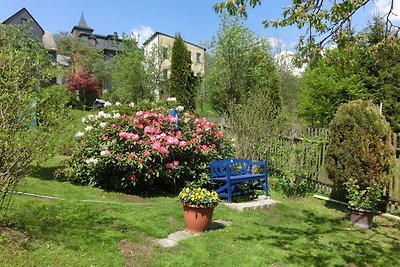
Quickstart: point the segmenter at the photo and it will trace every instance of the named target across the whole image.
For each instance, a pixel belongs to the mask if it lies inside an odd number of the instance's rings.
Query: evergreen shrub
[[[393,163],[394,156],[394,151],[391,141],[392,133],[389,125],[379,111],[377,107],[369,101],[363,100],[355,100],[341,106],[338,109],[335,116],[330,125],[330,134],[327,149],[325,166],[328,173],[328,178],[334,182],[334,197],[347,197],[350,206],[363,209],[376,209],[380,206],[389,178],[389,171]]]

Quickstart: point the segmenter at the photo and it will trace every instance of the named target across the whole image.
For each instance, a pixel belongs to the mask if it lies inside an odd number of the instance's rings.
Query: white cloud
[[[153,29],[149,26],[145,26],[141,25],[132,29],[131,32],[132,36],[135,37],[138,42],[139,46],[141,47],[146,40],[151,37],[154,33]]]
[[[284,41],[281,39],[273,37],[268,37],[268,40],[270,44],[272,49],[280,50],[284,50],[286,49],[286,45]]]
[[[269,37],[267,38],[271,46],[271,50],[273,54],[276,54],[282,51],[289,50],[294,50],[295,47],[297,43],[295,42],[286,42],[283,40],[279,38],[273,37]]]
[[[294,75],[298,77],[300,77],[305,70],[306,66],[307,65],[304,65],[300,68],[294,66],[293,61],[295,54],[295,53],[291,51],[284,50],[274,55],[274,59],[276,63],[280,68],[290,72]]]
[[[374,11],[375,15],[376,13],[380,15],[385,15],[389,12],[391,5],[391,0],[376,0],[374,1],[375,5]],[[400,19],[400,0],[394,0],[392,13],[390,17],[391,20],[394,21],[399,21]]]

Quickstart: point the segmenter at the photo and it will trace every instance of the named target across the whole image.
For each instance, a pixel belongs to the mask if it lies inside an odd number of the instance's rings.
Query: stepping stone
[[[186,239],[192,236],[197,235],[189,231],[185,230],[182,231],[180,231],[170,234],[168,237],[168,239],[170,239],[176,242],[178,242],[182,240]]]
[[[177,242],[167,238],[163,239],[157,239],[156,241],[160,246],[165,247],[172,247],[178,244],[177,243]]]
[[[260,209],[272,206],[280,202],[275,200],[269,199],[265,199],[261,198],[259,199],[254,201],[238,203],[223,203],[224,205],[233,209],[235,209],[241,212],[248,210],[255,209]]]
[[[179,241],[184,240],[190,237],[194,236],[198,236],[202,234],[203,233],[193,233],[187,230],[181,230],[183,231],[178,231],[169,235],[167,238],[161,239],[156,239],[155,242],[161,246],[164,247],[172,247],[178,244]],[[208,230],[216,230],[221,229],[227,226],[231,225],[231,222],[222,220],[216,220],[211,223],[211,224]]]

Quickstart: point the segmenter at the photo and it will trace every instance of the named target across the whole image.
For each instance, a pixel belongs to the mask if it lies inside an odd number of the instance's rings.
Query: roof
[[[106,40],[112,39],[112,38],[116,37],[116,35],[112,34],[104,35],[102,34],[90,33],[87,33],[83,32],[78,35],[80,36],[88,36],[86,37],[94,36],[94,37]],[[116,40],[121,42],[123,40],[117,36],[117,38]]]
[[[42,41],[45,47],[49,50],[57,50],[55,40],[54,42],[53,34],[49,32],[45,32],[42,38]]]
[[[78,25],[75,25],[72,30],[71,33],[73,32],[75,28],[82,30],[86,30],[92,32],[95,30],[91,28],[87,25],[87,24],[85,19],[83,13],[82,14],[79,21]]]
[[[22,13],[26,12],[31,18],[39,27],[43,32],[44,34],[44,30],[40,25],[30,13],[24,6],[22,9],[21,9],[17,12],[8,18],[6,20],[1,23],[3,24],[7,24],[11,21],[16,17],[22,15]]]
[[[154,39],[155,39],[157,35],[161,35],[175,39],[176,38],[172,36],[167,34],[162,33],[157,31],[158,32],[156,32],[148,39],[143,43],[143,46],[145,46],[149,43]],[[185,43],[186,43],[197,47],[204,50],[205,52],[206,48],[200,46],[193,43],[189,42],[185,40],[184,39]]]
[[[96,40],[95,47],[99,49],[109,50],[114,51],[118,51],[118,48],[119,44],[123,41],[116,35],[106,35],[96,34],[86,33],[82,32],[77,36],[90,39],[94,39]],[[115,41],[117,42],[115,44],[114,40]]]
[[[83,29],[94,30],[88,26],[84,17],[83,13],[82,13],[81,17],[77,26],[75,26],[80,28]]]

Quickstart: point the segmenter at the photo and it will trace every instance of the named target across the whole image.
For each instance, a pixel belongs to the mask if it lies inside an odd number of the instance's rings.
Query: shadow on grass
[[[327,202],[326,200],[324,205],[326,208],[335,210],[345,213],[349,212],[348,211],[348,209],[346,205],[343,205],[341,204],[328,201]],[[323,201],[322,199],[321,201]]]
[[[25,233],[30,237],[36,240],[42,240],[43,242],[52,241],[65,244],[65,246],[73,250],[78,250],[83,246],[89,246],[95,244],[108,243],[113,244],[114,235],[122,235],[133,230],[124,219],[111,216],[107,216],[107,210],[102,210],[102,208],[88,208],[86,204],[72,204],[64,203],[48,205],[49,204],[35,204],[31,205],[29,204],[20,208],[7,218],[12,227]]]
[[[400,249],[400,239],[396,238],[390,234],[383,228],[375,228],[371,230],[366,230],[353,227],[347,222],[348,218],[346,214],[342,216],[330,219],[329,215],[319,215],[319,213],[306,210],[296,211],[291,210],[289,214],[281,215],[283,220],[288,221],[283,223],[276,223],[272,225],[265,225],[269,232],[251,234],[238,237],[239,240],[255,242],[262,242],[268,244],[267,246],[279,251],[279,254],[284,254],[284,264],[289,264],[295,266],[370,266],[400,266],[400,259],[397,254]],[[337,208],[341,209],[340,204]]]
[[[41,167],[43,166],[39,167],[30,175],[30,177],[39,179],[44,180],[55,180],[54,171],[59,167],[50,166],[52,167]]]

